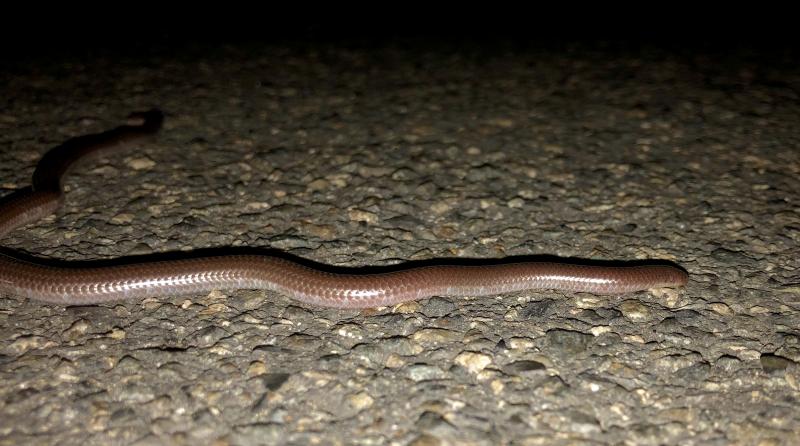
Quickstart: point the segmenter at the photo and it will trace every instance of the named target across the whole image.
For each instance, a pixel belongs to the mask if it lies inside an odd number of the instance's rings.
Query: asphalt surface
[[[167,118],[158,141],[117,157],[97,160],[66,178],[67,200],[61,211],[0,240],[2,247],[50,259],[81,260],[226,247],[281,250],[313,261],[339,266],[391,265],[412,260],[548,255],[595,260],[663,259],[679,264],[691,274],[687,288],[605,297],[547,291],[468,299],[438,298],[368,312],[307,307],[278,294],[251,290],[223,290],[202,295],[66,308],[3,295],[0,304],[0,444],[396,444],[401,445],[482,444],[797,444],[800,440],[800,254],[800,74],[792,51],[696,49],[552,43],[545,45],[403,45],[373,46],[258,44],[148,48],[127,52],[102,51],[15,60],[0,73],[0,188],[3,196],[27,185],[40,154],[70,137],[102,131],[123,123],[130,112],[159,107]]]

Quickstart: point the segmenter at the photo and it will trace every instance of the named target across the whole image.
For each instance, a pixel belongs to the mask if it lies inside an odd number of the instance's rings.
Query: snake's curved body
[[[482,296],[537,289],[547,289],[604,294],[619,294],[659,287],[676,287],[686,285],[688,277],[684,271],[668,265],[632,266],[593,266],[546,262],[526,262],[475,266],[459,265],[426,266],[378,274],[335,274],[314,269],[282,258],[264,255],[233,255],[96,267],[56,267],[22,260],[0,253],[0,291],[36,300],[66,305],[91,304],[124,299],[200,293],[216,289],[270,289],[306,303],[327,307],[348,308],[365,308],[383,306],[435,296]],[[142,143],[160,129],[163,117],[157,110],[135,115],[142,122],[138,125],[126,125],[103,133],[75,138],[45,154],[36,167],[31,188],[18,192],[0,207],[0,237],[19,227],[37,220],[56,211],[63,202],[62,178],[77,162]]]

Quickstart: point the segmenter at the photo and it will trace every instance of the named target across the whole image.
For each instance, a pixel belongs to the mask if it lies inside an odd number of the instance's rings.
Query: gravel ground
[[[2,247],[47,258],[77,260],[233,246],[278,249],[311,260],[339,266],[386,265],[433,258],[550,255],[591,259],[664,259],[683,265],[692,277],[687,288],[607,297],[544,291],[482,298],[437,298],[369,312],[308,307],[275,293],[249,290],[222,290],[203,295],[65,308],[2,295],[0,304],[0,444],[216,444],[395,444],[399,445],[494,444],[799,444],[800,356],[800,75],[793,52],[690,51],[598,45],[377,47],[243,44],[153,48],[120,56],[105,51],[8,63],[0,74],[0,185],[2,196],[27,185],[40,154],[70,137],[116,127],[130,112],[159,106],[167,115],[159,140],[113,159],[103,158],[68,176],[65,208],[2,239]]]

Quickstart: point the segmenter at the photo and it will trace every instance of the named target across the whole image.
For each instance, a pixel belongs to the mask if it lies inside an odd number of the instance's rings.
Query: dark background
[[[754,3],[746,5],[662,2],[598,4],[533,2],[527,6],[492,2],[444,4],[438,3],[381,2],[330,6],[311,3],[221,2],[200,6],[196,3],[115,3],[81,5],[7,5],[0,29],[1,48],[7,60],[38,55],[65,54],[90,50],[137,51],[156,48],[179,48],[183,45],[255,42],[290,43],[332,43],[363,46],[374,46],[388,43],[426,46],[433,44],[489,44],[501,41],[527,45],[547,45],[555,43],[597,41],[622,45],[655,45],[668,47],[733,49],[755,46],[766,51],[796,45],[798,32],[795,13],[787,5]]]

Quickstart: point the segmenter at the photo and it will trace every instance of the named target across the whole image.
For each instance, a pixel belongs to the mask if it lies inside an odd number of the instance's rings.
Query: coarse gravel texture
[[[115,159],[99,159],[67,177],[67,203],[57,214],[11,233],[0,245],[27,254],[70,261],[232,246],[277,249],[311,260],[339,266],[386,265],[433,258],[490,258],[542,254],[600,260],[664,259],[678,263],[691,274],[684,290],[661,290],[609,297],[543,291],[482,298],[438,298],[369,311],[319,309],[259,290],[222,290],[203,295],[65,308],[3,295],[0,302],[0,444],[188,444],[395,444],[399,445],[592,444],[800,444],[800,248],[800,74],[793,53],[693,51],[595,45],[389,46],[381,47],[239,43],[226,46],[168,47],[117,55],[110,51],[12,62],[0,73],[0,192],[4,195],[27,185],[40,154],[70,137],[102,131],[123,123],[130,112],[159,106],[167,116],[158,140]]]

